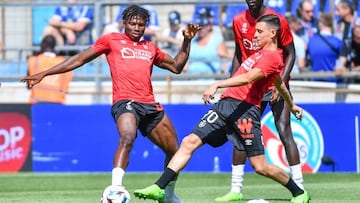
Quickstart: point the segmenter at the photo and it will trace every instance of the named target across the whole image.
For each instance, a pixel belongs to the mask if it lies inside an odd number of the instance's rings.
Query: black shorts
[[[269,90],[269,91],[265,93],[261,103],[261,112],[262,114],[265,110],[268,104],[271,106],[271,109],[273,113],[274,117],[275,120],[279,120],[280,115],[281,115],[284,108],[285,102],[285,101],[280,95],[280,97],[279,101],[272,104],[270,102],[271,97],[272,93],[272,90]],[[292,99],[292,93],[291,95],[290,87],[287,87],[288,90],[290,94],[290,95]]]
[[[151,104],[134,102],[133,100],[120,100],[113,105],[111,111],[113,117],[115,121],[116,122],[120,115],[124,113],[132,113],[136,118],[137,125],[143,136],[145,136],[150,135],[151,131],[158,125],[163,118],[165,113],[163,108],[161,104],[157,103]]]
[[[260,109],[254,105],[228,98],[220,101],[214,104],[212,109],[206,114],[202,118],[193,130],[192,132],[201,138],[202,142],[210,145],[216,147],[223,145],[225,142],[230,141],[238,150],[246,150],[248,156],[254,156],[264,154],[264,147],[262,139],[260,116]]]

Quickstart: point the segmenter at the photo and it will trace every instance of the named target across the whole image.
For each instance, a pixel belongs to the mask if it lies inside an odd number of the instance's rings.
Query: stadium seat
[[[266,0],[264,1],[267,6],[272,9],[276,11],[282,15],[285,16],[286,14],[287,5],[287,1],[285,0]]]
[[[226,6],[225,13],[226,15],[223,24],[226,27],[232,27],[232,23],[234,16],[243,11],[247,9],[247,5],[245,4],[230,4]]]
[[[41,41],[41,39],[44,29],[47,25],[48,24],[48,20],[50,19],[54,12],[55,8],[54,6],[48,7],[50,6],[42,7],[32,7],[32,43],[34,46],[39,45],[40,45]]]
[[[195,4],[194,14],[193,12],[192,22],[196,22],[196,19],[198,19],[200,11],[205,8],[209,8],[211,11],[213,15],[213,25],[219,25],[220,13],[220,7],[217,5],[207,5],[197,4],[196,6]]]

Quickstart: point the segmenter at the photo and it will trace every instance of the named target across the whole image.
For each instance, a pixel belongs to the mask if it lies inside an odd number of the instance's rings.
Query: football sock
[[[162,189],[164,189],[170,182],[176,178],[177,174],[176,172],[171,169],[167,167],[167,168],[164,169],[164,171],[160,177],[155,183],[156,184]]]
[[[232,192],[241,193],[241,191],[243,184],[244,169],[245,165],[243,164],[239,165],[232,165],[232,173],[231,186],[231,190]]]
[[[302,171],[301,164],[297,164],[297,165],[290,166],[290,170],[292,177],[292,178],[297,185],[302,189],[304,189],[303,182],[303,175]]]
[[[292,178],[291,177],[286,185],[283,185],[291,192],[293,197],[295,197],[304,193],[304,190],[303,190],[294,182]]]
[[[112,174],[112,185],[115,185],[122,186],[122,183],[123,177],[125,173],[125,172],[122,168],[118,167],[114,168],[113,167]]]
[[[168,197],[172,197],[174,194],[176,181],[170,181],[169,183],[165,188],[165,195]]]

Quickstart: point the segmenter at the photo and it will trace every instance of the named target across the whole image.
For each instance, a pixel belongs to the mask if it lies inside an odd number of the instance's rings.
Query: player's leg
[[[289,165],[292,178],[296,183],[299,187],[304,188],[303,183],[303,177],[301,165],[299,156],[299,152],[296,144],[293,137],[290,122],[290,107],[286,104],[282,98],[279,101],[272,104],[271,107],[274,117],[276,127],[280,137],[282,143],[283,143],[285,151]]]
[[[216,203],[217,202],[222,202],[239,201],[243,199],[243,195],[242,192],[244,171],[246,159],[246,153],[244,150],[240,151],[235,147],[233,147],[232,162],[231,184],[231,191],[222,196],[215,198]]]
[[[232,163],[231,184],[231,191],[226,194],[222,196],[215,198],[216,203],[217,202],[223,202],[238,201],[243,199],[244,197],[242,193],[243,182],[244,178],[244,171],[247,155],[242,145],[241,150],[239,150],[234,147],[233,150]],[[265,94],[261,104],[261,114],[263,113],[266,108],[268,103],[269,103],[271,96],[271,91],[269,91]]]
[[[308,193],[297,185],[290,176],[288,176],[286,172],[280,168],[276,166],[267,163],[266,160],[264,153],[260,155],[252,156],[249,157],[249,160],[253,168],[256,172],[256,173],[266,177],[270,178],[279,183],[285,187],[291,192],[292,196],[291,202],[298,203],[307,203],[310,201],[310,197]]]
[[[175,179],[180,171],[184,168],[189,161],[194,151],[202,145],[203,145],[202,140],[196,135],[192,133],[183,139],[179,149],[174,155],[158,180],[154,184],[143,189],[135,190],[134,195],[139,198],[158,200],[160,202],[165,200],[165,193],[164,189],[169,185],[169,183]]]
[[[120,136],[120,140],[117,148],[115,154],[113,162],[112,179],[112,185],[118,185],[122,186],[122,182],[124,174],[129,162],[129,155],[136,137],[137,129],[136,118],[134,114],[130,113],[122,113],[118,118],[116,122],[118,131]]]
[[[161,120],[156,126],[156,127],[152,129],[150,134],[148,137],[151,141],[162,149],[166,156],[164,164],[164,167],[166,167],[178,148],[178,139],[174,128],[173,125],[170,120],[166,114],[163,114],[163,116]],[[176,196],[175,191],[175,187],[177,176],[175,176],[174,179],[169,182],[165,188],[165,198],[164,203],[170,202],[173,203],[181,203],[180,199]]]
[[[223,145],[227,140],[225,129],[227,123],[214,111],[210,110],[195,127],[192,133],[187,136],[183,139],[181,144],[178,150],[172,158],[159,179],[152,185],[143,189],[135,190],[134,193],[135,196],[141,198],[158,200],[162,200],[164,195],[163,190],[177,175],[187,164],[195,150],[197,149],[205,143],[207,143],[213,147],[217,147]]]

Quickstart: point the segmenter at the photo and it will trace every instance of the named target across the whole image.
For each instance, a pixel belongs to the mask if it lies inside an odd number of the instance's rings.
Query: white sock
[[[303,182],[303,175],[302,171],[301,164],[297,164],[297,165],[290,166],[290,171],[292,178],[297,185],[302,189],[304,189]]]
[[[118,167],[117,168],[113,168],[112,171],[112,185],[122,186],[122,182],[125,172],[122,168]]]
[[[231,186],[231,190],[232,192],[241,193],[241,191],[243,184],[244,169],[245,165],[243,164],[239,165],[232,165],[232,175]]]
[[[175,187],[176,181],[171,181],[165,188],[165,199],[171,199],[175,194]]]

